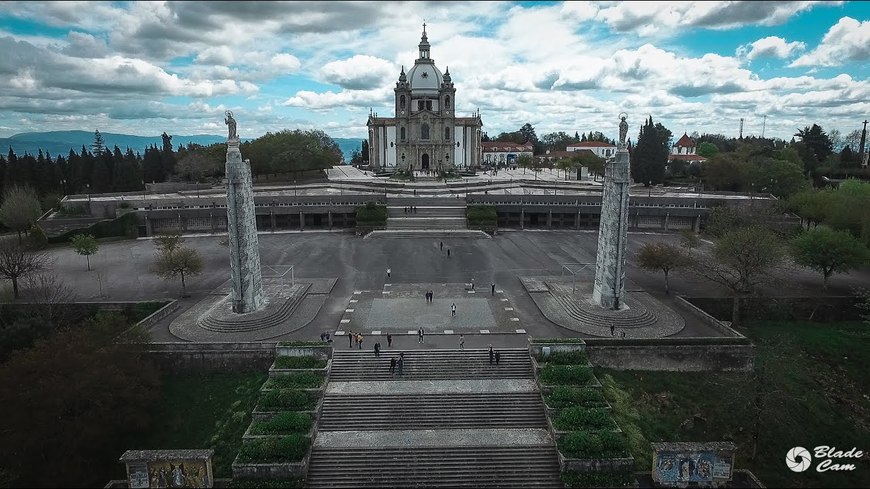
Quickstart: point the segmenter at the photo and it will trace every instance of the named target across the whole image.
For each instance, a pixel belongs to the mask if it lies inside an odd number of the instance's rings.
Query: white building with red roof
[[[566,151],[579,151],[586,150],[590,151],[600,158],[608,158],[614,156],[617,148],[611,144],[599,141],[584,141],[577,143],[571,144],[566,147]]]
[[[707,158],[697,154],[695,141],[684,132],[684,135],[673,145],[669,159],[669,163],[673,161],[683,161],[688,164],[705,162]]]
[[[490,166],[512,166],[521,155],[533,156],[534,147],[531,143],[519,144],[508,142],[503,142],[493,141],[491,142],[481,142],[482,152],[482,164]]]

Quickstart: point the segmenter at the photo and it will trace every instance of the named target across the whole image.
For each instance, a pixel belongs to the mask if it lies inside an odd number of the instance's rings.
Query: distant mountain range
[[[0,150],[5,157],[10,146],[17,155],[28,153],[36,155],[41,148],[44,153],[50,153],[54,158],[58,155],[67,156],[70,150],[80,153],[82,146],[90,150],[94,137],[94,133],[86,131],[52,131],[48,132],[34,132],[17,134],[7,138],[0,138]],[[111,133],[101,133],[106,145],[110,149],[117,145],[125,153],[128,146],[134,151],[144,155],[145,149],[151,146],[162,147],[162,139],[160,135],[150,137]],[[204,135],[193,135],[187,136],[173,135],[171,140],[174,148],[192,143],[205,146],[226,141],[226,136]],[[345,162],[349,163],[352,151],[361,148],[362,139],[344,138],[333,138],[343,153]]]

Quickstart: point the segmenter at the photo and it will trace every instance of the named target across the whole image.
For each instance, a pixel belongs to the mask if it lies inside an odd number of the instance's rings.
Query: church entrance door
[[[425,171],[430,169],[429,155],[428,154],[424,154],[422,155],[421,164],[421,169]]]

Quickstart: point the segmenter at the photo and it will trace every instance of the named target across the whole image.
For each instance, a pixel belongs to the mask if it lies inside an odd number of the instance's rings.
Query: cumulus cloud
[[[737,51],[738,56],[744,56],[751,61],[759,57],[774,57],[783,59],[792,56],[793,53],[804,50],[806,47],[805,43],[796,41],[794,42],[788,42],[783,38],[775,36],[770,36],[758,40],[752,43],[740,47]]]
[[[284,101],[282,105],[287,106],[302,107],[314,110],[320,110],[329,109],[351,105],[352,106],[366,107],[381,106],[388,104],[393,91],[388,88],[373,90],[356,90],[342,91],[337,93],[332,91],[318,93],[311,91],[298,91],[296,95]]]
[[[324,81],[341,86],[343,88],[353,90],[369,90],[381,87],[389,83],[390,79],[398,76],[396,66],[386,60],[372,56],[364,55],[356,55],[348,59],[327,63],[319,72]]]
[[[275,68],[284,72],[294,72],[300,68],[301,64],[300,60],[296,57],[288,53],[278,53],[271,57],[270,64]]]
[[[790,66],[794,67],[815,66],[839,66],[849,62],[867,62],[870,58],[870,21],[861,22],[850,17],[842,17],[825,35],[820,45],[815,49],[792,62]]]
[[[68,34],[67,39],[68,44],[60,52],[68,56],[86,58],[93,58],[102,57],[108,54],[108,47],[103,39],[99,39],[90,34],[73,31]]]

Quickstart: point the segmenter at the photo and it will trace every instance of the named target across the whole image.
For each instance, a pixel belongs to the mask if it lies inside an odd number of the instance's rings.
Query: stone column
[[[255,311],[262,308],[265,302],[262,282],[253,191],[249,161],[243,161],[239,148],[240,140],[236,137],[231,137],[227,142],[228,147],[226,159],[227,211],[227,221],[230,253],[232,290],[232,310],[236,313],[245,313]]]
[[[603,190],[596,262],[596,271],[592,300],[604,308],[618,309],[624,306],[626,249],[627,229],[629,223],[628,212],[630,157],[623,137],[613,161],[606,166]],[[626,132],[620,127],[621,136]]]

